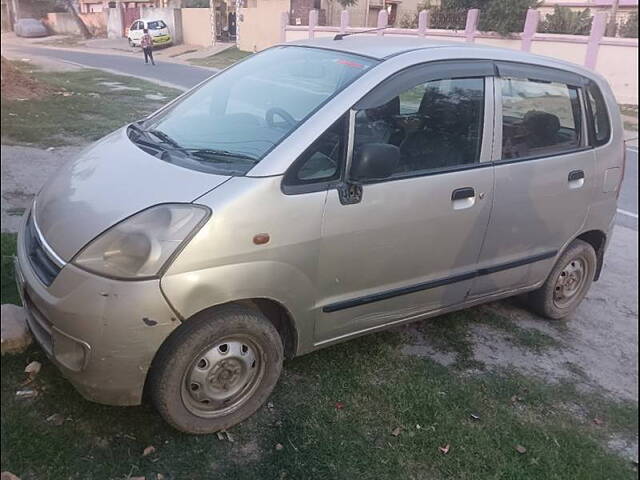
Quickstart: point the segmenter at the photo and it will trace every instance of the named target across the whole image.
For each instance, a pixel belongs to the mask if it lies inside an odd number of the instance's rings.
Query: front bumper
[[[65,265],[48,288],[36,275],[25,250],[25,223],[18,234],[15,276],[26,313],[29,326],[36,340],[62,373],[86,399],[112,405],[135,405],[140,403],[148,369],[158,349],[166,338],[180,323],[161,292],[159,280],[137,281],[122,281],[105,278],[89,273],[70,264]]]
[[[167,45],[172,43],[172,39],[170,35],[162,35],[164,36],[152,37],[153,46],[154,45]]]

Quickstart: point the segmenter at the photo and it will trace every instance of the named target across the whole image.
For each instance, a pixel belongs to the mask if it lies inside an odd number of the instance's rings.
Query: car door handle
[[[465,188],[460,188],[453,191],[451,196],[452,204],[454,210],[459,210],[468,208],[472,207],[475,203],[476,197],[474,188],[468,187],[463,187]]]
[[[584,179],[585,175],[583,170],[573,170],[575,171],[571,171],[568,175],[568,179],[570,182],[582,179]]]
[[[475,192],[474,188],[470,187],[463,187],[465,188],[460,188],[453,191],[452,194],[452,201],[461,200],[470,198],[475,197]]]
[[[583,170],[573,170],[568,175],[568,179],[569,187],[573,189],[582,187],[584,183],[585,175]]]

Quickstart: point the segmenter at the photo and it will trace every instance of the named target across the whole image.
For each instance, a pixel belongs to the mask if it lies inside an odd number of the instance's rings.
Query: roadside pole
[[[217,0],[209,0],[210,17],[211,35],[211,46],[215,46],[216,44],[216,22],[215,1]]]

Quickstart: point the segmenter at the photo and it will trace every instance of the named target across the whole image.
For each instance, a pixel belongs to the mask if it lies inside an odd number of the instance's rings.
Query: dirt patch
[[[26,73],[22,71],[2,56],[1,61],[1,94],[3,99],[10,100],[24,100],[44,97],[49,94],[51,90],[47,85],[40,82]]]
[[[489,304],[459,313],[457,317],[441,317],[405,326],[399,329],[405,336],[405,345],[400,348],[403,354],[428,357],[445,366],[457,366],[463,371],[474,368],[486,370],[516,369],[520,373],[535,376],[553,384],[568,380],[584,391],[602,391],[615,399],[638,402],[638,360],[637,233],[618,224],[615,229],[607,255],[601,279],[593,285],[583,303],[567,321],[555,322],[542,319],[526,310],[514,299]]]

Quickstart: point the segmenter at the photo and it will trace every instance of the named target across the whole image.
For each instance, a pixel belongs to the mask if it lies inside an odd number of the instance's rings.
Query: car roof
[[[456,41],[447,41],[427,39],[416,36],[408,36],[398,37],[355,34],[357,35],[349,35],[338,40],[334,40],[333,36],[313,39],[288,42],[286,44],[335,50],[369,57],[382,60],[416,50],[427,50],[448,48],[453,49],[472,49],[476,52],[486,53],[486,58],[491,60],[497,57],[496,52],[501,52],[500,58],[504,60],[506,52],[509,61],[536,64],[547,64],[552,63],[558,68],[589,77],[598,76],[594,72],[586,69],[576,64],[550,57],[542,56],[516,50],[486,45]]]
[[[161,21],[165,22],[160,18],[142,18],[138,20],[146,23],[157,21]]]

